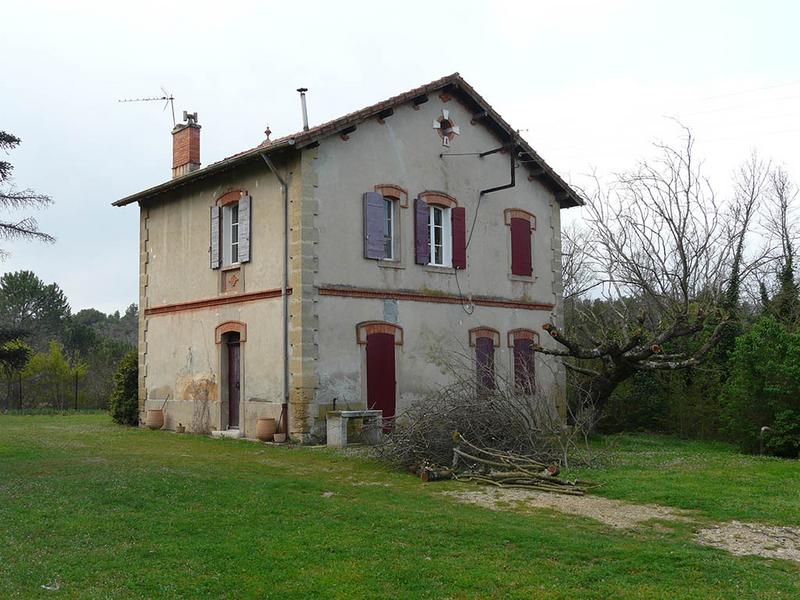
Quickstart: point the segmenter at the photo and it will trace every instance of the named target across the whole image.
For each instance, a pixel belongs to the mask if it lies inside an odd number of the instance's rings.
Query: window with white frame
[[[452,266],[452,244],[450,208],[436,205],[430,205],[429,211],[430,265],[448,267]]]
[[[223,206],[222,213],[222,229],[223,263],[224,266],[235,264],[239,262],[239,207],[238,203],[232,203]]]
[[[388,198],[384,198],[384,211],[383,228],[384,250],[384,260],[395,260],[395,229],[396,225],[395,212],[395,200]]]

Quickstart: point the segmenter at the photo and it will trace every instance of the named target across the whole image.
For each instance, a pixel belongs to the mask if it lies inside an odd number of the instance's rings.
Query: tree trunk
[[[589,397],[597,413],[601,414],[604,410],[612,394],[617,386],[629,378],[634,374],[634,369],[624,365],[617,365],[610,371],[604,371],[599,375],[592,378],[589,385]]]

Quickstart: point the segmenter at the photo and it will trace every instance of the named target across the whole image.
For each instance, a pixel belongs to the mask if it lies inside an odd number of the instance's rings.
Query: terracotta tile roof
[[[488,103],[458,73],[454,73],[390,98],[314,127],[273,140],[265,141],[257,146],[232,155],[198,170],[113,202],[113,206],[122,206],[149,198],[190,182],[204,178],[242,163],[263,153],[271,153],[281,149],[302,147],[373,117],[385,110],[439,90],[451,90],[472,102],[476,113],[485,113],[485,120],[506,135],[518,148],[526,166],[539,167],[539,175],[545,179],[552,191],[557,193],[559,201],[565,206],[575,206],[583,203],[578,195]]]

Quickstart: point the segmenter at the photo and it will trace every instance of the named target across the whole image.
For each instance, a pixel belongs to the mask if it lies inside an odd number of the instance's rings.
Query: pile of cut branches
[[[481,448],[472,444],[457,432],[452,435],[456,444],[453,449],[452,478],[463,481],[469,481],[498,487],[526,489],[581,496],[589,489],[597,484],[579,480],[569,481],[558,478],[559,468],[554,464],[546,464],[530,457],[503,450]]]

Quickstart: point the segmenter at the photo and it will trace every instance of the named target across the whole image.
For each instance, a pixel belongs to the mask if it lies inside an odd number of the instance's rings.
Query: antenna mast
[[[173,126],[176,126],[176,121],[174,107],[174,96],[162,87],[161,89],[164,95],[160,97],[134,98],[128,99],[122,99],[118,100],[118,103],[138,102],[161,101],[165,101],[164,108],[165,111],[168,105],[171,109],[172,118],[173,122]]]

